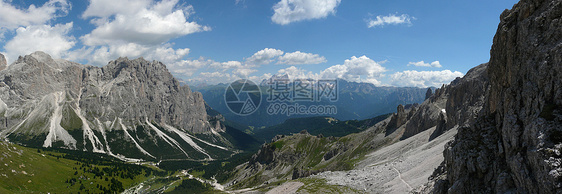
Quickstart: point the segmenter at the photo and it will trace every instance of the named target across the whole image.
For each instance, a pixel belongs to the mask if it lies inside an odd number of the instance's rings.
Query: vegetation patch
[[[29,148],[6,142],[0,141],[0,151],[4,154],[0,161],[0,193],[7,193],[19,192],[28,193],[39,193],[47,191],[54,193],[107,193],[122,192],[126,188],[137,184],[151,177],[167,175],[165,171],[159,170],[138,165],[128,164],[102,154],[89,153],[85,152],[50,148]]]

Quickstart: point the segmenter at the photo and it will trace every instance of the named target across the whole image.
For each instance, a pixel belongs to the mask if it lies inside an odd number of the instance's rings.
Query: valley
[[[411,75],[421,72],[452,72],[408,70],[391,74],[383,74],[391,70],[381,66],[389,61],[375,61],[365,56],[353,57],[316,74],[292,67],[251,77],[262,82],[255,85],[249,84],[250,75],[263,65],[299,65],[298,61],[312,60],[311,65],[325,64],[327,59],[322,56],[297,51],[293,53],[267,48],[241,61],[218,62],[203,57],[176,62],[182,57],[168,57],[166,63],[152,59],[152,53],[134,59],[119,57],[102,65],[89,65],[71,61],[77,54],[63,56],[42,51],[36,51],[16,58],[0,53],[0,193],[266,193],[270,194],[305,193],[562,193],[562,0],[521,0],[511,8],[503,11],[491,47],[489,61],[472,67],[461,76],[449,80],[423,77],[433,81],[412,81],[415,86],[400,86],[399,73]],[[292,79],[292,84],[276,83],[285,93],[276,94],[298,97],[296,89],[307,87],[311,100],[296,102],[306,107],[324,105],[336,107],[337,114],[272,114],[267,108],[274,103],[292,104],[296,101],[266,100],[273,92],[273,78]],[[193,84],[196,80],[183,81],[178,75],[207,75],[199,70],[201,66],[223,68],[222,73],[238,68],[230,74],[216,74],[228,81],[238,75],[232,84]],[[153,18],[181,7],[179,1],[149,1],[150,9],[142,9],[139,13],[153,12]],[[169,43],[158,43],[156,52],[185,56],[190,50],[174,50]],[[421,62],[405,64],[414,68],[442,68],[439,61],[429,63]],[[90,21],[91,25],[114,20],[125,20],[122,14]],[[172,13],[181,20],[194,12],[192,7]],[[335,99],[321,98],[326,86],[337,92]],[[379,21],[369,21],[370,29],[391,20],[378,17]],[[0,13],[0,41],[4,36],[4,24]],[[402,15],[405,23],[419,19]],[[330,81],[328,85],[322,87],[319,80]],[[190,25],[210,31],[194,22]],[[391,82],[380,82],[386,75]],[[283,4],[274,5],[276,13]],[[49,1],[46,6],[62,3]],[[281,30],[292,31],[292,25]],[[287,59],[297,56],[297,62]],[[78,39],[89,39],[89,34]],[[316,78],[302,79],[303,75]],[[316,82],[309,85],[300,82]]]

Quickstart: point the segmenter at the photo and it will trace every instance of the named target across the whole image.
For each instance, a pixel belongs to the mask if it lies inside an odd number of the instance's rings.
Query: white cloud
[[[238,76],[233,74],[221,72],[202,72],[197,75],[198,76],[192,77],[191,77],[186,81],[190,84],[195,85],[203,83],[210,84],[226,83],[230,83],[238,79],[242,78]]]
[[[440,85],[449,83],[457,77],[462,77],[463,73],[456,71],[453,72],[449,70],[437,71],[415,71],[407,70],[409,71],[397,72],[391,75],[391,84],[395,86],[424,87],[428,87],[432,86],[437,87],[442,86]]]
[[[148,60],[157,60],[167,64],[171,64],[180,62],[182,58],[183,58],[189,54],[190,49],[186,48],[173,49],[171,44],[166,43],[159,45],[148,45],[148,46],[135,43],[124,43],[120,44],[113,44],[97,47],[87,47],[69,52],[71,53],[69,59],[74,60],[88,60],[90,64],[95,65],[102,66],[111,60],[114,60],[119,57],[124,57],[135,58],[142,57]]]
[[[44,24],[48,21],[54,18],[59,17],[66,16],[71,8],[71,5],[65,0],[50,0],[39,7],[36,5],[31,5],[26,9],[20,9],[14,6],[9,3],[11,1],[0,1],[0,28],[6,28],[12,30],[22,26],[39,25]]]
[[[297,65],[304,64],[315,64],[324,63],[328,61],[324,57],[317,54],[307,53],[297,51],[295,52],[289,53],[285,53],[284,55],[279,57],[278,60],[277,64]]]
[[[435,61],[430,63],[425,63],[424,61],[421,61],[417,62],[410,62],[409,61],[408,66],[412,65],[420,67],[432,67],[441,68],[442,66],[439,61]]]
[[[321,72],[321,76],[324,78],[338,78],[345,79],[349,81],[362,82],[367,82],[372,83],[375,85],[381,85],[381,81],[377,80],[385,75],[383,73],[387,71],[382,65],[385,61],[381,62],[377,62],[365,56],[357,57],[353,55],[350,59],[346,59],[343,65],[335,65],[328,68]]]
[[[261,83],[264,80],[266,80],[272,77],[272,74],[268,73],[266,73],[260,76],[251,76],[247,79],[249,79],[253,81],[257,84]]]
[[[353,55],[350,59],[346,59],[344,62],[344,66],[347,66],[348,70],[348,73],[354,75],[366,75],[370,77],[379,77],[383,74],[382,73],[386,71],[386,69],[380,65],[380,64],[365,56],[362,56],[358,58],[354,56]]]
[[[193,9],[192,6],[181,7],[184,9],[175,9],[178,0],[166,0],[151,4],[142,3],[137,6],[132,8],[128,8],[129,11],[121,13],[113,13],[113,10],[103,14],[88,14],[90,9],[96,9],[97,6],[89,6],[85,13],[84,16],[102,17],[102,20],[94,20],[97,26],[92,32],[81,37],[85,45],[93,46],[113,44],[120,44],[133,43],[145,45],[157,45],[166,42],[170,39],[198,32],[210,30],[210,27],[200,25],[195,22],[188,22],[187,19]],[[112,20],[106,18],[108,14],[112,14],[115,18]],[[122,2],[117,0],[111,2]],[[93,0],[92,4],[98,2]]]
[[[243,78],[247,78],[251,73],[257,72],[257,70],[248,68],[238,68],[240,69],[235,69],[231,72],[234,74],[238,76]]]
[[[210,27],[201,25],[194,21],[188,21],[189,16],[193,14],[194,10],[192,6],[183,4],[176,0],[164,0],[160,1],[150,0],[91,0],[89,5],[82,15],[83,19],[90,19],[90,22],[95,25],[95,29],[80,38],[88,48],[84,48],[84,50],[90,51],[92,56],[82,59],[87,60],[95,65],[104,65],[109,61],[121,56],[126,56],[131,58],[142,57],[151,60],[159,60],[171,66],[178,67],[185,66],[188,64],[193,64],[197,61],[181,60],[191,52],[188,48],[173,48],[173,44],[167,42],[171,39],[198,32],[207,31],[211,30]],[[183,74],[192,74],[195,69],[188,65],[190,69],[183,71]],[[90,48],[94,48],[93,52]]]
[[[380,15],[375,18],[377,19],[368,19],[367,22],[367,27],[369,28],[387,25],[391,24],[393,25],[404,24],[408,25],[412,25],[411,20],[415,20],[417,18],[413,17],[410,17],[410,16],[406,14],[398,15],[392,14],[387,15],[389,16],[384,16]]]
[[[147,7],[151,4],[151,0],[89,0],[90,3],[85,11],[83,12],[82,17],[85,19],[91,17],[96,17],[107,18],[117,14],[123,14],[130,15],[135,13],[136,11],[141,10]]]
[[[60,58],[66,56],[67,52],[75,45],[75,38],[68,35],[73,26],[72,22],[65,24],[58,24],[54,26],[44,25],[34,25],[26,27],[20,27],[16,30],[16,34],[11,40],[7,42],[4,48],[6,52],[9,63],[13,62],[17,57],[29,54],[36,51],[43,51],[49,54],[54,58]]]
[[[337,78],[344,79],[344,77],[347,73],[348,71],[347,66],[341,65],[335,65],[328,68],[321,72],[322,77],[325,78]]]
[[[298,68],[294,66],[292,66],[287,68],[278,70],[278,74],[282,74],[280,75],[287,74],[289,77],[289,79],[318,79],[319,77],[319,75],[303,69]]]
[[[191,76],[200,69],[207,67],[216,67],[220,65],[220,63],[210,59],[206,59],[202,57],[198,58],[200,59],[190,60],[182,60],[180,61],[167,64],[168,69],[174,73],[174,74],[182,76]]]
[[[239,68],[243,67],[242,63],[238,61],[228,61],[226,62],[220,63],[220,66],[218,68],[228,69]]]
[[[284,51],[283,51],[276,49],[269,48],[265,48],[265,49],[259,51],[254,54],[250,57],[246,59],[246,63],[250,65],[257,66],[272,63],[276,57],[283,55]]]
[[[294,22],[306,20],[317,19],[324,18],[331,14],[335,14],[336,10],[336,7],[340,4],[341,0],[280,0],[277,4],[273,6],[274,14],[271,18],[273,22],[278,24],[285,25]]]

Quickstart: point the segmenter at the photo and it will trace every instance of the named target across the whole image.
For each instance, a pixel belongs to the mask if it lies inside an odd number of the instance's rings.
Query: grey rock
[[[425,98],[426,100],[430,98],[433,94],[433,90],[430,88],[428,88],[426,94]]]
[[[559,164],[562,159],[556,152],[562,145],[562,72],[562,0],[522,0],[511,9],[503,12],[500,17],[501,21],[495,36],[487,71],[485,75],[489,81],[489,88],[482,87],[486,97],[482,108],[479,112],[463,110],[464,113],[449,117],[449,108],[447,112],[450,121],[465,118],[475,118],[473,124],[460,127],[455,140],[449,143],[444,152],[445,161],[442,165],[446,170],[432,177],[439,182],[434,189],[434,193],[507,193],[562,193],[562,177],[557,173],[562,170]],[[467,90],[466,94],[458,93],[456,97],[462,97],[468,101],[478,99],[473,91]],[[448,103],[453,110],[460,110],[466,105],[458,105],[457,101]]]
[[[52,58],[43,52],[36,52],[20,58],[0,73],[0,98],[5,107],[1,109],[0,134],[10,140],[29,145],[48,147],[59,147],[121,155],[134,158],[154,159],[177,153],[182,158],[202,159],[215,157],[211,151],[200,150],[185,139],[192,138],[197,134],[212,134],[223,129],[220,124],[210,125],[201,93],[190,91],[189,86],[183,86],[170,74],[165,65],[157,61],[147,61],[141,58],[133,60],[122,58],[110,62],[105,66],[100,68]],[[160,150],[173,150],[165,154]]]
[[[6,68],[7,67],[7,63],[6,59],[4,55],[0,53],[0,71]]]
[[[408,118],[408,113],[406,113],[404,106],[401,104],[397,106],[397,112],[393,114],[390,121],[388,126],[390,130],[391,129],[395,129],[405,124]]]

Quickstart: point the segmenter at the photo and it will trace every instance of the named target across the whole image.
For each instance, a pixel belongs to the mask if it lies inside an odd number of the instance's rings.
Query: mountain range
[[[248,115],[239,115],[230,111],[225,102],[224,96],[226,88],[229,84],[206,85],[191,87],[196,91],[201,92],[205,101],[209,106],[223,114],[226,119],[256,128],[265,127],[281,124],[286,120],[292,118],[299,118],[315,116],[324,116],[333,117],[339,120],[362,120],[393,112],[399,104],[409,104],[420,103],[425,100],[428,89],[433,90],[435,88],[395,87],[378,87],[370,83],[363,83],[351,82],[341,79],[337,79],[338,95],[337,100],[333,101],[323,99],[320,101],[290,101],[285,103],[290,105],[296,103],[308,107],[312,105],[320,105],[335,106],[338,111],[334,114],[295,114],[291,115],[283,114],[268,114],[268,109],[272,105],[279,102],[267,100],[270,96],[267,80],[263,80],[259,85],[261,89],[261,103],[256,112]],[[288,75],[275,75],[272,77],[281,77],[289,81]]]
[[[141,58],[133,60],[122,58],[110,62],[103,68],[80,64],[60,59],[54,59],[42,52],[36,52],[19,58],[0,73],[0,135],[8,140],[35,147],[51,147],[102,153],[125,159],[159,160],[176,159],[209,160],[227,157],[239,151],[224,135],[227,129],[219,120],[207,115],[205,103],[200,93],[191,91],[188,86],[182,86],[169,72],[164,64],[156,61],[147,61]]]

